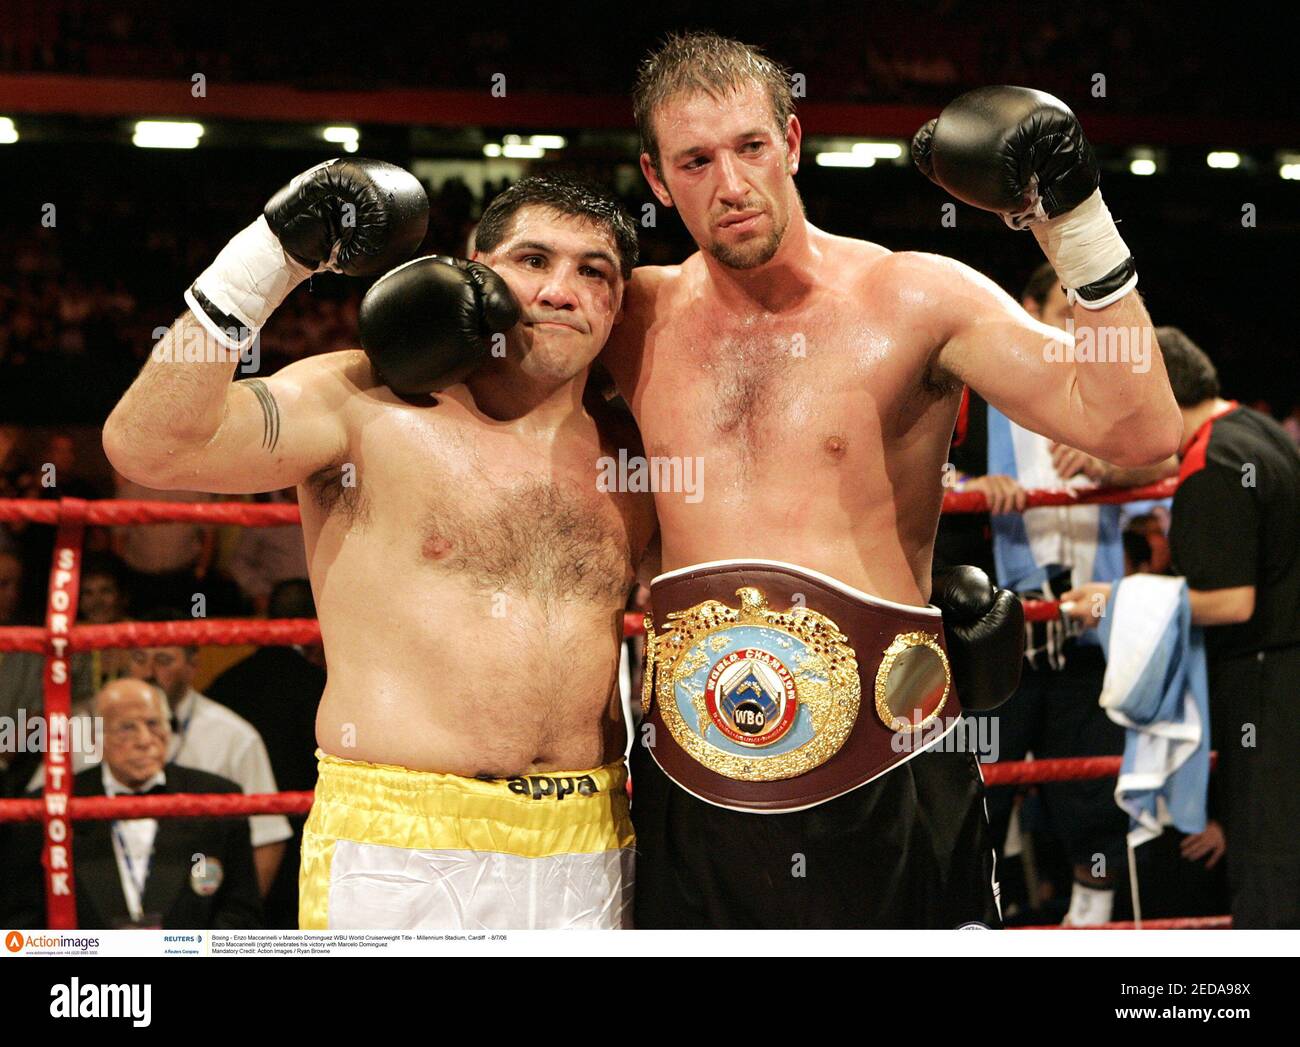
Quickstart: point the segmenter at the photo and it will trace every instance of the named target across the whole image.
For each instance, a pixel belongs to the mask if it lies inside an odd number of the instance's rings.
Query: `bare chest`
[[[485,593],[498,593],[550,602],[621,602],[633,577],[633,562],[648,536],[654,512],[648,497],[600,490],[596,481],[602,448],[595,436],[533,444],[513,434],[467,423],[450,411],[447,418],[398,415],[377,419],[364,433],[352,470],[350,491],[336,476],[323,477],[316,507],[337,530],[347,529],[348,545],[364,555],[381,555],[416,578],[445,579]]]
[[[684,313],[656,329],[647,345],[648,361],[634,404],[647,447],[672,454],[672,448],[704,449],[731,467],[748,472],[778,463],[836,465],[878,456],[893,419],[916,384],[916,371],[908,366],[906,341],[883,324],[868,322],[860,313],[830,303],[790,320],[766,318],[747,323],[721,323],[714,317]]]
[[[551,476],[520,473],[483,485],[471,472],[464,475],[468,483],[455,497],[428,497],[414,521],[414,567],[462,576],[480,591],[521,595],[550,603],[621,601],[633,578],[633,528],[612,496],[597,493],[594,480],[575,475]]]

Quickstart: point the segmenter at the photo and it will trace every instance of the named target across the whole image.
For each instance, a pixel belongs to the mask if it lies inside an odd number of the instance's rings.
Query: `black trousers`
[[[714,807],[673,784],[638,740],[631,757],[633,789],[632,818],[637,836],[635,923],[638,928],[953,928],[972,923],[1000,928],[994,862],[983,802],[984,789],[974,754],[925,751],[875,781],[835,799],[803,811],[780,814],[749,813]]]
[[[1216,772],[1219,806],[1227,843],[1228,874],[1233,925],[1238,928],[1300,928],[1300,758],[1300,645],[1230,658],[1212,658],[1209,665],[1211,718],[1214,742],[1220,756]]]

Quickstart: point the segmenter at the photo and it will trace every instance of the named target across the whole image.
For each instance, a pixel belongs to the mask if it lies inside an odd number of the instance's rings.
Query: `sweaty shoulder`
[[[657,319],[671,309],[670,303],[675,292],[682,284],[683,266],[643,266],[636,269],[626,283],[621,314],[599,358],[626,396],[635,383],[643,351],[646,332],[654,326]]]
[[[373,408],[388,403],[398,403],[397,398],[376,377],[368,357],[361,349],[352,349],[325,353],[301,359],[283,368],[266,381],[284,409],[310,413],[320,418],[331,416],[343,423],[350,432],[353,426],[371,415]]]
[[[847,290],[859,288],[870,273],[885,259],[891,256],[891,252],[879,244],[826,232],[809,224],[808,229],[812,245],[822,258],[822,279]]]
[[[342,397],[372,389],[379,385],[366,354],[360,348],[319,354],[298,360],[277,372],[276,379],[295,383],[305,391],[327,398]]]
[[[667,266],[643,266],[636,269],[627,283],[624,302],[624,321],[641,326],[648,326],[657,311],[668,297],[681,287],[684,265]]]
[[[869,276],[874,288],[884,296],[896,298],[902,302],[930,309],[952,307],[963,310],[977,304],[990,305],[995,302],[1001,307],[1006,296],[993,281],[969,266],[953,258],[925,252],[900,251],[887,253],[872,269]]]

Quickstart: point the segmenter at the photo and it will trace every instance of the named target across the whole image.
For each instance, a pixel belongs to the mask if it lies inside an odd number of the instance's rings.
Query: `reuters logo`
[[[5,939],[6,948],[13,953],[20,952],[24,946],[24,938],[21,932],[15,930],[8,933]]]

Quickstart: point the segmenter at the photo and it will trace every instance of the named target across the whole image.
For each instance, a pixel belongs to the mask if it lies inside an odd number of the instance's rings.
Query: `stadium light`
[[[164,121],[139,121],[134,125],[133,144],[143,148],[191,149],[196,147],[204,133],[203,125],[192,122]]]
[[[1147,147],[1138,147],[1127,150],[1128,169],[1131,174],[1139,176],[1148,176],[1156,174],[1162,168],[1163,158],[1154,149]]]
[[[900,158],[903,154],[903,148],[901,143],[888,141],[862,141],[853,143],[851,150],[853,154],[869,156],[874,159],[888,159],[895,160]]]
[[[826,151],[815,154],[815,161],[818,166],[849,168],[867,168],[875,166],[876,157],[863,152]]]
[[[565,144],[565,140],[559,136],[538,135],[530,136],[527,142],[519,134],[507,134],[502,137],[501,144],[488,143],[483,146],[484,156],[491,158],[530,159],[540,159],[544,157],[547,148],[560,148]]]
[[[1236,169],[1240,164],[1241,158],[1238,153],[1231,151],[1216,151],[1208,153],[1206,160],[1208,166],[1217,169]]]
[[[336,144],[341,144],[346,153],[357,153],[360,133],[358,129],[352,126],[341,125],[339,126],[330,126],[323,129],[322,136],[325,141]]]
[[[12,119],[8,117],[0,117],[0,144],[12,144],[18,141],[19,136]]]

